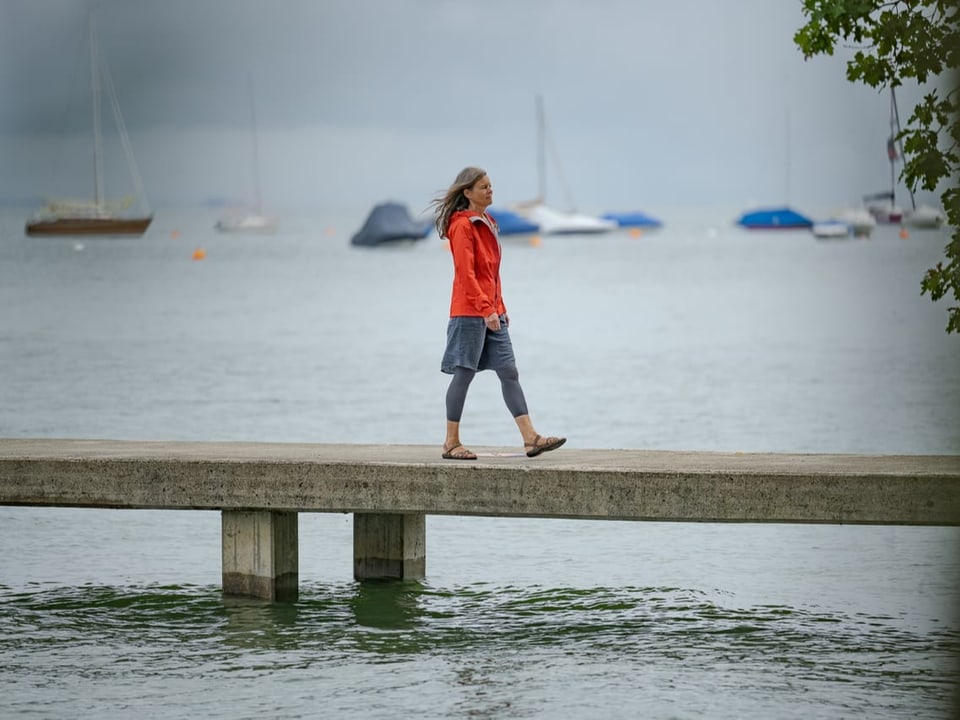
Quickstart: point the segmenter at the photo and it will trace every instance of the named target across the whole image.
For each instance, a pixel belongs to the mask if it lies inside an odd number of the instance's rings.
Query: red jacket
[[[454,262],[454,276],[450,312],[450,316],[472,316],[486,317],[494,313],[505,314],[506,309],[502,299],[500,275],[501,248],[498,238],[498,229],[492,218],[466,209],[452,213],[446,233]]]

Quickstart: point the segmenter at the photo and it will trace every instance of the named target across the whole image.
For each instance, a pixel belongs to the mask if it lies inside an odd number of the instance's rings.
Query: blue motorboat
[[[813,227],[813,221],[809,218],[786,206],[773,208],[762,208],[745,213],[737,220],[737,224],[750,229],[794,229],[809,228]]]
[[[505,209],[497,209],[491,208],[486,211],[496,222],[499,228],[499,234],[503,236],[538,232],[540,229],[539,225],[512,211]]]
[[[662,226],[662,221],[647,214],[639,211],[632,211],[628,212],[609,212],[602,215],[601,218],[615,221],[619,227],[628,228],[654,228]]]

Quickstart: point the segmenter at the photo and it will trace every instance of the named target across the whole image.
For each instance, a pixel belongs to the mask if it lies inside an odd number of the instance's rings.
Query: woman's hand
[[[484,318],[485,323],[487,328],[493,331],[498,331],[501,326],[499,316],[496,312]]]

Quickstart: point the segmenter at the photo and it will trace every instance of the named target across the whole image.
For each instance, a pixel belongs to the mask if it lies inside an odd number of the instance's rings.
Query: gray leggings
[[[455,369],[446,394],[446,408],[447,420],[453,422],[460,422],[469,386],[477,372],[459,365]],[[508,409],[514,417],[528,414],[525,398],[519,382],[519,375],[516,367],[495,370],[500,381],[503,397]]]

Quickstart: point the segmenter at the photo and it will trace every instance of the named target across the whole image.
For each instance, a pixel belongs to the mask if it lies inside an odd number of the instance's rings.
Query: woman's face
[[[493,196],[492,185],[487,175],[483,175],[469,188],[464,191],[464,195],[470,203],[471,208],[481,212],[491,205],[493,200]]]

